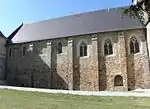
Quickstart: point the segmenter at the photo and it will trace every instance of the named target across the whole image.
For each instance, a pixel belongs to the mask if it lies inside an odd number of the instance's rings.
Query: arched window
[[[115,75],[114,82],[114,86],[123,86],[123,80],[122,76],[118,75],[116,77]]]
[[[133,36],[130,40],[130,53],[138,53],[140,51],[139,48],[139,44],[136,38],[134,37]]]
[[[113,54],[113,47],[111,41],[107,39],[105,42],[104,47],[104,54],[107,55]]]
[[[80,47],[80,57],[87,56],[87,44],[85,42],[81,42]]]
[[[60,42],[58,43],[58,47],[57,49],[58,51],[57,50],[58,54],[62,53],[62,43]]]

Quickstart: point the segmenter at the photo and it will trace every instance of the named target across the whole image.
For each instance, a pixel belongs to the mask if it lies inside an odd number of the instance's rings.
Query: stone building
[[[23,24],[18,27],[8,38],[7,44],[6,71],[6,75],[7,84],[13,85],[30,87],[47,88],[59,89],[78,90],[100,91],[107,90],[120,90],[124,91],[131,90],[138,88],[150,88],[149,56],[149,52],[150,48],[148,42],[148,30],[146,26],[141,23],[139,19],[132,19],[127,16],[122,15],[120,8],[101,10],[90,12],[67,16],[55,19],[43,21],[35,23],[29,24]]]
[[[5,82],[5,75],[6,77],[5,72],[5,65],[6,51],[6,46],[5,45],[7,40],[5,36],[4,38],[4,36],[0,30],[0,84],[4,84]]]

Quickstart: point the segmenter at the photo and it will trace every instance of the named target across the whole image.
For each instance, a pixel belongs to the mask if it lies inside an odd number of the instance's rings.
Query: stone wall
[[[128,48],[127,51],[127,63],[128,67],[127,65],[128,71],[128,84],[129,90],[130,90],[138,88],[150,88],[150,77],[149,66],[148,51],[146,38],[145,34],[145,30],[141,30],[143,29],[139,30],[125,32],[126,40],[126,48]],[[139,43],[140,51],[139,53],[133,54],[130,53],[129,44],[130,38],[134,36],[135,37],[136,37]]]
[[[150,84],[149,64],[148,54],[147,49],[147,44],[146,39],[145,32],[144,28],[142,31],[142,29],[140,30],[131,30],[119,32],[113,32],[100,34],[99,41],[99,50],[98,48],[99,54],[99,59],[100,83],[100,90],[124,90],[124,91],[128,90],[132,90],[136,88],[149,88]],[[132,36],[135,36],[138,40],[140,47],[140,52],[135,54],[130,54],[130,47],[129,43],[130,39]],[[104,42],[106,39],[110,39],[113,43],[113,55],[104,56]],[[114,86],[114,77],[118,75],[122,76],[123,80],[123,86]]]
[[[7,39],[2,36],[0,36],[0,82],[2,79],[2,82],[5,78],[5,65],[6,51],[6,46],[5,48],[6,41]],[[0,33],[0,35],[1,35],[1,34]]]
[[[52,57],[52,88],[61,89],[68,89],[68,50],[67,52],[68,46],[68,42],[67,38],[62,38],[64,39],[57,39],[52,41],[52,53],[51,51]],[[59,42],[62,43],[62,53],[59,53],[58,55],[57,50],[58,44]]]
[[[74,84],[73,88],[76,90],[99,90],[99,78],[98,65],[98,61],[97,42],[97,36],[91,35],[93,36],[86,36],[76,37],[75,36],[74,41],[73,62],[73,86]],[[81,58],[79,54],[80,44],[83,40],[87,45],[87,56]]]
[[[127,90],[127,77],[126,60],[126,54],[125,43],[124,34],[120,35],[120,32],[114,32],[112,33],[105,33],[100,35],[99,40],[99,64],[100,82],[100,90]],[[111,40],[113,48],[113,54],[104,56],[104,43],[107,39]],[[114,79],[116,75],[120,75],[123,79],[123,86],[114,86]]]
[[[10,46],[13,50],[12,51],[12,55],[11,57],[7,57],[7,67],[6,69],[8,74],[8,78],[7,79],[9,84],[13,83],[13,85],[25,86],[38,87],[43,87],[41,88],[47,87],[45,88],[49,87],[50,84],[49,84],[51,77],[50,79],[51,69],[51,49],[49,45],[46,43],[50,41],[41,41],[39,42],[18,44],[14,45],[11,45],[7,47],[7,53],[10,53],[9,52]],[[23,47],[26,46],[26,54],[27,55],[23,56]],[[6,54],[8,55],[10,54]]]
[[[13,48],[13,56],[9,58],[7,53],[7,65],[6,67],[8,84],[13,83],[14,85],[35,87],[50,88],[60,89],[81,90],[99,91],[100,90],[121,90],[125,91],[141,87],[142,88],[147,88],[150,86],[149,79],[150,78],[149,73],[149,63],[148,58],[147,45],[145,37],[144,30],[131,30],[114,32],[110,32],[90,35],[77,36],[65,38],[56,39],[40,41],[18,44],[8,45],[7,50],[8,54],[10,48]],[[140,49],[140,53],[132,55],[129,52],[129,41],[132,35],[139,37]],[[106,39],[110,39],[112,43],[113,47],[113,55],[104,56],[104,43]],[[80,44],[83,40],[87,45],[87,56],[80,57]],[[115,86],[115,77],[120,76],[122,79],[123,86]],[[27,46],[28,50],[25,56],[22,55],[22,50],[23,46]],[[62,42],[62,53],[57,53],[58,47],[58,43]]]
[[[13,55],[10,57],[7,56],[7,68],[6,68],[8,73],[7,78],[8,85],[9,84],[15,85],[22,86],[38,87],[47,88],[64,89],[68,89],[68,78],[69,80],[68,73],[69,66],[68,64],[69,60],[68,59],[68,53],[70,53],[70,51],[68,52],[69,47],[67,38],[65,38],[61,39],[49,40],[33,42],[13,45],[9,45],[7,48],[7,53],[9,53],[9,49],[11,48],[13,49],[12,52]],[[62,53],[58,54],[57,51],[57,45],[60,41],[62,44]],[[27,51],[25,56],[24,57],[22,53],[23,51],[23,47],[25,46],[27,47]],[[72,60],[72,59],[73,58],[69,59]]]

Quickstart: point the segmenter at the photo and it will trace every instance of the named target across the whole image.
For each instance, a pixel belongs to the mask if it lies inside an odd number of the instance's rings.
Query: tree
[[[132,5],[128,8],[123,11],[124,14],[127,14],[131,17],[139,17],[144,24],[147,24],[150,20],[150,0],[132,0]]]

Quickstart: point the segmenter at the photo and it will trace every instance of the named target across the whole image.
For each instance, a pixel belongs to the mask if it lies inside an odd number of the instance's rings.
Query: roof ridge
[[[130,19],[129,16],[122,16],[122,10],[119,9],[123,9],[127,7],[118,7],[116,8],[112,8],[100,10],[84,13],[79,14],[75,14],[71,16],[67,17],[61,17],[54,20],[47,20],[43,22],[36,22],[36,24],[23,25],[23,27],[13,32],[11,36],[8,38],[12,39],[12,42],[15,43],[27,42],[39,40],[51,39],[58,38],[62,38],[66,37],[82,35],[87,34],[93,34],[103,32],[117,31],[124,30],[134,29],[141,28],[145,28],[141,22],[138,21],[140,20],[134,19]],[[118,10],[120,11],[115,11]]]
[[[129,6],[118,6],[120,7],[110,8],[98,9],[96,10],[84,12],[72,14],[58,17],[47,19],[34,22],[30,23],[23,24],[26,25],[35,24],[44,22],[48,21],[59,20],[59,19],[71,17],[83,15],[96,12],[110,12],[115,10],[119,10],[123,8],[127,8]]]

